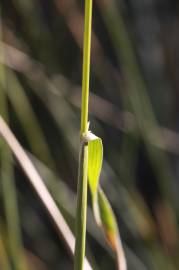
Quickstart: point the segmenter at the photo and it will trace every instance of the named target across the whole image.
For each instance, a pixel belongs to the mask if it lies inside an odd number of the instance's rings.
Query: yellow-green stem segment
[[[85,140],[85,136],[88,132],[88,110],[89,90],[90,68],[90,63],[91,41],[92,16],[92,0],[85,0],[85,14],[84,37],[83,62],[82,87],[82,96],[81,115],[80,146],[79,168],[78,173],[78,184],[77,201],[76,224],[76,236],[75,253],[75,257],[74,270],[83,270],[85,252],[86,238],[86,222],[87,200],[87,185],[88,157],[88,144]]]
[[[83,66],[82,85],[82,97],[81,116],[81,135],[88,132],[88,107],[89,93],[89,89],[90,69],[90,62],[91,42],[91,36],[92,16],[92,0],[85,0],[85,17],[84,36],[84,40],[83,59]]]
[[[77,270],[83,270],[84,258],[85,254],[86,234],[86,220],[87,200],[87,179],[88,159],[88,145],[86,144],[82,144],[80,148],[79,168],[78,177],[78,184],[77,205],[76,226],[76,234],[75,255],[75,260],[74,269]]]

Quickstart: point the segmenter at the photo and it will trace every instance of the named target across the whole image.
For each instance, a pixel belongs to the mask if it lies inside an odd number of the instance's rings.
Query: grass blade
[[[119,270],[126,270],[127,268],[125,257],[122,245],[120,238],[117,224],[115,216],[109,202],[106,197],[99,184],[99,179],[101,171],[103,158],[103,147],[101,139],[90,132],[87,138],[89,150],[88,171],[88,175],[89,183],[92,199],[93,210],[96,222],[97,222],[98,226],[102,228],[105,234],[107,240],[110,245],[116,254],[117,260],[117,265]]]

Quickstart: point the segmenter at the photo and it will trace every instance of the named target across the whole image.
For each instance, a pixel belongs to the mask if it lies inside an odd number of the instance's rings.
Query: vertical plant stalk
[[[85,254],[86,236],[86,222],[87,200],[87,192],[88,170],[88,143],[84,141],[86,136],[88,132],[88,110],[89,90],[90,68],[90,63],[91,41],[92,16],[92,0],[85,0],[85,15],[84,38],[83,61],[82,88],[82,93],[81,116],[80,142],[79,166],[78,173],[78,184],[77,201],[76,224],[76,234],[75,255],[75,259],[74,270],[83,270],[84,258]]]

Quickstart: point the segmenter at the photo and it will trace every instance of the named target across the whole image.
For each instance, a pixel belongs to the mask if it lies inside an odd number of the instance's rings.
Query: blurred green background
[[[179,117],[179,3],[175,0],[94,0],[91,62],[90,99],[90,129],[104,140],[104,162],[100,182],[110,201],[116,215],[128,265],[128,270],[179,270],[179,245],[178,232],[179,210]],[[70,227],[74,232],[80,117],[84,1],[74,0],[1,0],[0,40],[0,113],[22,145],[40,174]],[[69,255],[62,238],[58,236],[52,222],[21,168],[1,138],[0,147],[0,270],[25,270],[29,269],[40,270],[73,269],[73,260]],[[89,195],[87,234],[87,257],[95,270],[104,270],[115,269],[114,254],[108,246],[103,234],[96,225],[92,214]]]

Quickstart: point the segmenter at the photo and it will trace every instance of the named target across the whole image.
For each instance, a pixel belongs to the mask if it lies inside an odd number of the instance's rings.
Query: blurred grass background
[[[178,228],[179,214],[178,192],[179,188],[179,136],[178,132],[179,126],[179,70],[179,6],[176,0],[98,0],[94,1],[91,67],[90,125],[94,132],[104,140],[104,161],[101,179],[101,184],[111,203],[116,215],[126,255],[129,270],[179,270],[178,254],[179,250]],[[0,61],[0,114],[7,122],[35,165],[73,232],[74,231],[80,116],[83,30],[84,1],[66,0],[1,0]],[[0,146],[0,268],[4,270],[24,270],[73,269],[73,263],[62,240],[58,237],[53,225],[44,208],[15,159],[1,137]],[[107,245],[103,235],[96,226],[91,212],[90,197],[89,200],[87,235],[87,256],[94,269],[115,269],[114,255]]]

